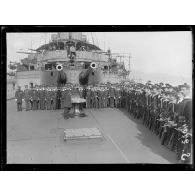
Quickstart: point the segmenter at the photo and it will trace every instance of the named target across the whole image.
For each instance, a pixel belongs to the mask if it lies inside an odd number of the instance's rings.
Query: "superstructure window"
[[[52,64],[45,64],[45,70],[52,70]]]

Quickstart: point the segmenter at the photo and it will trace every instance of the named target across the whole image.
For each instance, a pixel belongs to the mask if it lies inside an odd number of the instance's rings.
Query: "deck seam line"
[[[127,163],[130,163],[128,159],[121,149],[120,148],[116,143],[107,132],[106,134],[108,138],[109,138],[112,143],[120,153]],[[93,117],[99,125],[99,127],[100,125],[102,129],[104,129],[97,119],[96,118],[91,111],[89,111]]]
[[[130,163],[128,159],[121,149],[120,148],[116,143],[111,137],[108,133],[107,135],[111,141],[120,153],[123,157],[127,163]]]

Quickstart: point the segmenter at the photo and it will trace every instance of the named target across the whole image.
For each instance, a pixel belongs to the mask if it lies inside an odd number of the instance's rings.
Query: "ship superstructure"
[[[28,54],[27,58],[21,59],[21,64],[18,68],[17,73],[17,77],[18,85],[22,86],[22,88],[25,84],[32,85],[36,84],[47,85],[58,85],[59,75],[60,74],[64,81],[63,83],[70,83],[83,85],[109,82],[114,83],[120,82],[122,80],[126,80],[130,72],[125,69],[124,58],[127,57],[130,61],[130,56],[125,55],[112,54],[110,50],[106,51],[106,52],[102,50],[97,46],[88,42],[87,40],[87,36],[82,34],[81,32],[66,32],[62,33],[52,34],[50,42],[41,46],[35,50],[31,49],[31,52],[21,52]],[[120,58],[120,61],[117,60],[117,57]]]

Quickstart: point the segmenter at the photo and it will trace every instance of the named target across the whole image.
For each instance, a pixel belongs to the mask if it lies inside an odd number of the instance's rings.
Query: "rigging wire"
[[[96,43],[98,47],[99,45],[99,43],[96,33],[94,33],[96,39]]]
[[[92,40],[93,42],[93,46],[94,44],[94,40],[92,32],[91,33]]]

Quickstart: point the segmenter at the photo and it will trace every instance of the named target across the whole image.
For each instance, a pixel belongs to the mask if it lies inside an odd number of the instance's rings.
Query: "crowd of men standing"
[[[28,89],[28,86],[25,86],[25,90],[23,92],[19,87],[15,95],[15,99],[17,103],[17,110],[22,112],[22,102],[25,101],[26,110],[50,110],[71,108],[71,96],[76,95],[87,100],[85,107],[89,109],[114,108],[125,109],[127,113],[137,119],[142,120],[144,125],[151,131],[159,137],[161,144],[176,152],[178,160],[184,163],[188,163],[191,162],[192,134],[192,100],[190,96],[190,88],[186,83],[175,87],[169,84],[165,84],[161,83],[157,84],[152,84],[150,81],[145,84],[132,82],[124,83],[110,84],[110,83],[93,86],[78,86],[69,84],[63,87],[45,86],[36,86],[33,88]]]

